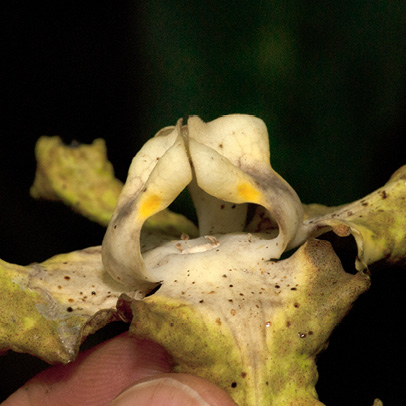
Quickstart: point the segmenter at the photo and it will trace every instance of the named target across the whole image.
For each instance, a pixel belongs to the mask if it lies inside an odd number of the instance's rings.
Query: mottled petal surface
[[[112,321],[119,319],[116,309],[116,303],[122,291],[132,296],[132,291],[117,283],[104,271],[101,260],[101,247],[94,247],[83,250],[55,256],[42,263],[35,263],[24,267],[0,261],[0,351],[6,351],[10,349],[19,352],[26,352],[41,358],[50,363],[71,361],[76,357],[81,342],[90,334]]]
[[[54,200],[60,200],[84,216],[103,225],[107,225],[113,212],[123,185],[114,175],[113,167],[107,158],[107,153],[104,140],[100,139],[95,140],[91,145],[80,144],[68,146],[64,144],[58,136],[48,137],[43,136],[38,141],[36,147],[37,170],[35,180],[30,192],[33,197]]]
[[[397,170],[385,185],[363,198],[355,202],[337,207],[330,207],[314,204],[305,207],[306,218],[303,229],[297,235],[299,243],[311,236],[318,236],[330,230],[342,237],[352,235],[357,243],[358,251],[356,262],[356,269],[362,270],[372,263],[384,260],[390,263],[405,261],[406,250],[406,165]]]
[[[175,262],[170,276],[156,293],[142,300],[133,300],[130,305],[134,314],[131,330],[136,336],[153,340],[163,345],[170,353],[178,365],[177,370],[206,377],[228,391],[237,403],[243,405],[319,405],[314,387],[317,380],[315,357],[324,348],[332,331],[344,316],[355,299],[369,287],[369,276],[362,273],[352,275],[345,272],[329,243],[324,241],[310,240],[289,259],[277,262],[264,260],[248,248],[250,242],[247,238],[233,241],[224,241],[218,246],[206,251],[184,255],[184,261]]]

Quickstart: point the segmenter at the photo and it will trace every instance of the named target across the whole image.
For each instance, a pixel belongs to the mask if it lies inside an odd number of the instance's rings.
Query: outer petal
[[[131,165],[126,183],[124,187],[104,238],[102,247],[103,264],[111,276],[124,285],[133,287],[143,294],[152,289],[158,281],[149,279],[145,271],[145,267],[140,250],[140,235],[142,226],[148,218],[166,208],[188,184],[192,178],[192,174],[181,130],[181,120],[176,128],[172,127],[161,130],[154,138],[147,142],[135,157]]]
[[[32,354],[50,363],[61,362],[65,363],[73,360],[79,350],[79,346],[86,337],[111,321],[120,319],[115,306],[120,294],[124,291],[130,294],[130,290],[125,289],[106,274],[101,263],[101,247],[93,247],[80,251],[58,255],[40,264],[33,264],[24,267],[0,261],[0,351],[12,350]]]
[[[223,224],[229,218],[228,222],[236,221],[235,204],[254,203],[266,208],[279,227],[279,235],[274,240],[268,252],[269,257],[278,258],[293,238],[302,220],[302,208],[299,198],[292,188],[273,170],[269,162],[269,145],[266,127],[262,120],[251,116],[237,114],[223,117],[208,123],[204,123],[197,117],[191,117],[188,122],[189,142],[190,155],[193,163],[198,186],[210,195],[218,199],[216,207],[213,203],[206,209],[206,196],[192,190],[192,195],[198,208],[199,224],[208,224],[210,233],[228,232],[216,227],[219,218],[223,218]],[[234,203],[225,206],[224,202]],[[242,210],[240,217],[244,214]]]
[[[91,145],[84,145],[70,146],[64,145],[59,137],[43,137],[38,140],[36,147],[37,170],[35,180],[30,192],[33,197],[62,201],[86,217],[103,225],[107,225],[114,210],[120,192],[122,188],[122,183],[114,177],[113,167],[107,159],[107,153],[104,140],[100,139],[95,140]]]
[[[362,199],[349,204],[336,207],[327,207],[315,204],[305,207],[306,217],[303,227],[298,234],[295,243],[299,244],[310,236],[317,236],[331,230],[340,236],[347,236],[352,234],[356,241],[358,248],[358,253],[355,266],[359,270],[365,269],[370,264],[383,260],[394,263],[405,260],[406,252],[406,167],[405,165],[393,174],[389,181],[382,187]]]
[[[310,240],[288,259],[276,262],[267,261],[257,256],[247,237],[239,242],[227,240],[226,235],[220,245],[210,250],[186,255],[178,255],[177,261],[172,263],[172,273],[156,293],[141,300],[132,300],[131,305],[134,316],[131,330],[134,335],[160,343],[168,350],[177,364],[177,370],[205,377],[227,390],[239,405],[292,405],[311,406],[320,405],[314,387],[317,380],[315,357],[324,348],[332,331],[344,316],[357,297],[369,287],[369,278],[367,274],[359,273],[352,275],[345,272],[329,243],[324,241]],[[170,254],[167,261],[175,260]]]

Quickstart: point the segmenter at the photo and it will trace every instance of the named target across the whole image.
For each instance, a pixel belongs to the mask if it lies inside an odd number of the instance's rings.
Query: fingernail
[[[111,406],[149,406],[162,405],[164,400],[166,406],[177,406],[181,405],[196,406],[211,406],[200,395],[200,394],[190,387],[175,379],[167,377],[141,382],[121,393],[111,404]]]

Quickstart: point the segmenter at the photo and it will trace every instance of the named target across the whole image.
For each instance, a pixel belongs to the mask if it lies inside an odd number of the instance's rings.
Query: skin
[[[163,348],[152,342],[130,338],[126,332],[88,351],[81,353],[76,361],[70,364],[54,366],[37,375],[2,403],[2,406],[49,406],[57,404],[61,406],[69,406],[83,404],[90,406],[109,406],[143,405],[158,406],[184,405],[192,406],[196,405],[231,406],[235,404],[227,394],[215,385],[199,377],[183,374],[170,373],[171,367],[170,358]],[[113,402],[120,393],[121,395]]]

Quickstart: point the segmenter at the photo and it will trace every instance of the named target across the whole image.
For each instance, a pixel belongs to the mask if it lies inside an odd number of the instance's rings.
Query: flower
[[[185,127],[180,119],[176,126],[164,128],[140,150],[132,162],[126,183],[121,194],[103,241],[103,264],[111,276],[124,285],[136,287],[143,294],[168,276],[168,271],[163,268],[156,253],[148,255],[148,265],[142,257],[140,236],[142,227],[146,219],[168,207],[184,188],[188,186],[197,211],[200,238],[195,241],[175,241],[168,243],[162,251],[164,256],[169,254],[169,250],[180,259],[196,250],[208,250],[243,239],[249,241],[244,248],[248,255],[267,259],[278,258],[294,238],[303,218],[303,209],[297,194],[272,168],[269,162],[269,147],[267,130],[262,120],[251,116],[236,114],[223,117],[206,124],[197,116],[190,117]],[[248,203],[261,205],[269,214],[275,227],[270,234],[252,233],[248,235],[244,230],[247,218]]]
[[[319,205],[303,205],[294,191],[270,166],[268,136],[265,124],[257,117],[235,114],[206,123],[192,115],[184,127],[180,119],[176,126],[164,128],[140,150],[133,160],[124,188],[115,177],[102,140],[96,140],[92,146],[67,147],[56,137],[40,139],[37,146],[38,173],[31,192],[34,196],[62,200],[90,218],[108,226],[102,246],[59,255],[40,264],[21,266],[0,262],[0,305],[4,310],[0,315],[0,349],[29,352],[50,362],[67,362],[74,359],[84,338],[110,321],[124,319],[131,323],[130,330],[136,336],[156,341],[167,349],[175,361],[175,370],[196,374],[207,378],[224,388],[239,404],[320,405],[315,389],[317,378],[316,357],[325,347],[331,333],[359,295],[369,288],[368,265],[377,261],[400,262],[406,257],[406,167],[400,168],[383,187],[354,203],[330,208]],[[346,273],[330,242],[314,238],[331,231],[340,237],[352,235],[358,247],[355,273]],[[197,209],[199,229],[181,215],[170,212],[167,208],[186,186]],[[279,259],[283,253],[298,248],[286,259]]]

